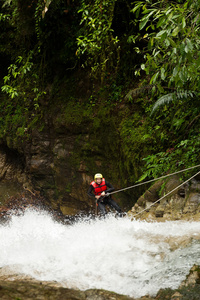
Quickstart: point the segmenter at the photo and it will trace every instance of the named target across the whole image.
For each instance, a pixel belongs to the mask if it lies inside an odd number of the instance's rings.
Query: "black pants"
[[[108,205],[112,208],[113,208],[119,213],[123,212],[122,211],[118,204],[110,197],[105,197],[101,202],[101,197],[98,201],[98,206],[102,215],[105,215],[107,212],[105,206]]]

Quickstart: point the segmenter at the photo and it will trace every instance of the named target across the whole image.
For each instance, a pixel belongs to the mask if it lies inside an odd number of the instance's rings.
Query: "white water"
[[[5,226],[0,225],[0,267],[10,266],[15,274],[19,273],[29,275],[40,281],[58,281],[65,287],[83,289],[96,288],[109,290],[118,293],[135,297],[140,297],[147,294],[154,296],[160,288],[177,288],[188,273],[194,263],[200,264],[200,241],[194,241],[186,247],[171,251],[169,245],[165,240],[169,237],[195,237],[200,233],[200,222],[181,222],[149,223],[142,221],[132,221],[127,218],[118,219],[111,217],[105,220],[81,221],[69,226],[56,223],[45,213],[28,210],[23,217],[13,216],[10,224]]]

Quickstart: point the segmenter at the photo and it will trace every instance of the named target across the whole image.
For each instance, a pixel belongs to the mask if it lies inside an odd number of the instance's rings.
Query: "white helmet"
[[[103,176],[101,173],[96,173],[98,174],[95,174],[94,179],[95,183],[97,178],[101,178],[102,180]]]

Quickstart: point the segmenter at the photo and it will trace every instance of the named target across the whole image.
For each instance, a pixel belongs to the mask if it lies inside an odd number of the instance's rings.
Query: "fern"
[[[151,91],[153,88],[153,87],[157,88],[156,87],[155,85],[148,85],[141,87],[130,90],[127,95],[126,95],[124,99],[127,100],[132,100],[132,98],[139,96],[143,93],[146,93],[144,94],[151,92]]]
[[[197,94],[193,91],[186,90],[182,90],[180,91],[176,91],[172,93],[167,93],[169,94],[164,95],[160,98],[157,100],[152,109],[151,114],[151,115],[161,106],[168,104],[173,101],[174,102],[176,102],[180,100],[188,100],[194,97]]]

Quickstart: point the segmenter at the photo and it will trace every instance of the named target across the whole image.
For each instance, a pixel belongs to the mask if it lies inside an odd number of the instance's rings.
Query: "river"
[[[52,281],[60,283],[63,287],[76,288],[83,290],[91,288],[103,289],[134,297],[139,297],[148,294],[154,297],[160,288],[177,288],[188,273],[193,264],[200,264],[200,243],[199,239],[200,227],[200,222],[169,221],[164,223],[148,222],[135,220],[131,221],[128,217],[116,219],[113,215],[104,220],[91,220],[82,218],[71,225],[65,225],[55,222],[48,213],[28,209],[23,216],[13,216],[9,224],[0,225],[0,266],[2,270],[7,267],[15,274],[27,275],[41,281]]]

